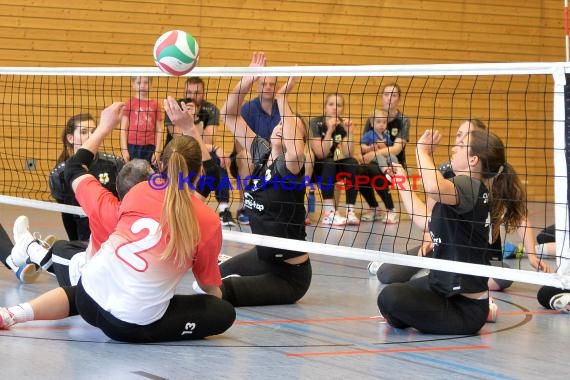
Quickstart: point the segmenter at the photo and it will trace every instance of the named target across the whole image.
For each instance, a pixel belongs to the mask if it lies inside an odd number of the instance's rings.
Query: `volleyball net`
[[[559,270],[554,274],[540,273],[530,269],[521,270],[453,262],[401,254],[422,244],[423,232],[413,225],[399,201],[394,184],[376,184],[390,187],[401,222],[388,225],[379,220],[344,226],[332,226],[321,223],[322,197],[316,192],[316,209],[305,242],[251,234],[247,225],[224,229],[224,239],[240,243],[262,245],[359,260],[380,260],[384,262],[570,288],[570,255],[568,224],[570,189],[568,176],[570,131],[570,99],[566,81],[570,66],[563,63],[509,63],[493,64],[240,68],[216,68],[198,67],[185,77],[170,77],[153,68],[0,68],[1,120],[0,131],[0,203],[50,210],[55,212],[82,213],[80,208],[55,203],[49,192],[48,177],[63,147],[62,132],[68,118],[79,113],[91,113],[97,120],[101,111],[113,102],[126,100],[134,96],[131,80],[135,75],[152,77],[149,98],[161,101],[168,95],[183,98],[187,76],[199,76],[205,83],[205,99],[220,108],[242,75],[278,77],[278,87],[292,75],[298,79],[288,98],[294,111],[307,120],[323,115],[327,94],[340,94],[345,99],[341,117],[352,120],[354,149],[359,150],[366,123],[375,110],[383,108],[382,95],[385,86],[397,83],[402,92],[398,109],[411,120],[405,148],[409,178],[417,174],[415,151],[417,138],[427,129],[439,129],[444,138],[435,154],[436,163],[446,163],[460,123],[466,119],[479,118],[504,141],[507,151],[507,161],[513,165],[526,188],[529,214],[535,235],[546,226],[555,225],[556,253],[540,260],[550,260]],[[215,129],[215,143],[228,153],[233,149],[234,137],[221,125]],[[119,128],[101,146],[100,151],[121,156]],[[230,183],[231,208],[235,215],[241,201],[238,186],[233,177]],[[367,204],[359,193],[356,206],[358,216],[367,213]],[[510,240],[518,244],[521,239],[503,232],[503,242]],[[218,205],[213,191],[208,200],[213,209]],[[255,85],[246,101],[258,96]],[[412,186],[421,194],[421,180]],[[342,191],[338,203],[343,204]]]

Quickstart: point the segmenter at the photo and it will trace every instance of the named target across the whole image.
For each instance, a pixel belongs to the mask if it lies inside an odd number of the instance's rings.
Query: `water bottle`
[[[309,214],[314,213],[315,211],[315,201],[316,203],[315,197],[315,193],[312,191],[308,193],[307,200],[307,210]]]
[[[503,249],[503,259],[510,259],[515,258],[516,252],[515,252],[517,247],[512,243],[508,241],[506,242],[505,243]]]

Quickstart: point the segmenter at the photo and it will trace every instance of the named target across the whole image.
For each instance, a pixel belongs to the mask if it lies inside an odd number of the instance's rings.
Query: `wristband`
[[[210,170],[214,170],[216,169],[216,165],[213,159],[210,158],[210,159],[203,161],[202,164],[204,172],[208,173],[212,171]]]
[[[88,174],[88,169],[92,162],[95,156],[93,153],[86,149],[81,148],[79,151],[66,161],[64,172],[64,178],[67,185],[71,187],[72,182],[77,178],[84,174]]]

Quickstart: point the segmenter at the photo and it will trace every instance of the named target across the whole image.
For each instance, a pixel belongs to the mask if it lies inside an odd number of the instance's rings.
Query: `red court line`
[[[476,350],[479,349],[490,349],[492,346],[482,345],[476,345],[472,346],[459,346],[437,347],[413,348],[390,349],[368,350],[341,351],[327,352],[318,352],[302,353],[287,354],[285,355],[295,357],[318,356],[326,356],[349,355],[374,354],[399,353],[406,352],[423,352],[446,351]]]
[[[290,323],[315,323],[334,322],[355,321],[378,320],[383,320],[383,317],[377,316],[372,316],[370,317],[344,317],[316,319],[294,319],[272,320],[248,321],[237,321],[233,324],[238,325],[248,325],[267,324]]]

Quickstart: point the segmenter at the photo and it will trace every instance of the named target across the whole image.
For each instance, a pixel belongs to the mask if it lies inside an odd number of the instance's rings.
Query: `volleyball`
[[[156,41],[153,52],[154,60],[159,69],[168,74],[178,76],[186,74],[192,70],[197,63],[199,55],[199,47],[197,42],[193,36],[183,31],[177,30],[171,30],[161,35]]]

